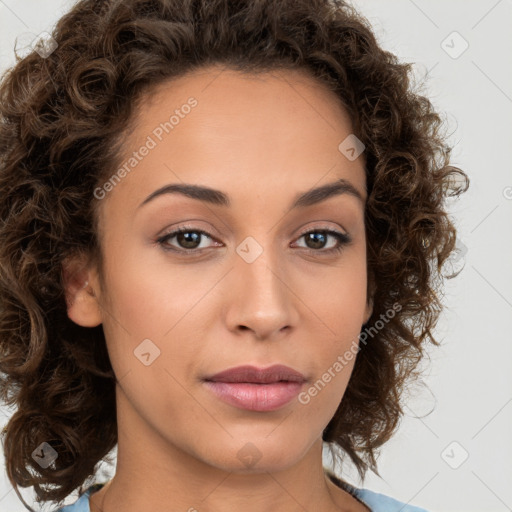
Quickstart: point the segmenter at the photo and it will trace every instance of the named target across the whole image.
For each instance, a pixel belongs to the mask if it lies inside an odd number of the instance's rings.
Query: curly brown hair
[[[5,429],[3,440],[8,477],[23,502],[17,486],[33,486],[38,501],[61,501],[95,474],[98,465],[117,444],[115,389],[116,379],[110,364],[102,326],[84,329],[68,319],[62,269],[65,258],[84,254],[102,268],[102,256],[98,236],[98,203],[93,192],[121,162],[122,141],[133,125],[137,103],[161,83],[216,62],[248,74],[278,69],[304,69],[335,92],[349,112],[355,134],[363,143],[368,197],[365,209],[368,280],[368,296],[373,298],[373,314],[363,328],[372,325],[397,303],[400,310],[361,347],[344,398],[323,433],[323,440],[349,456],[363,479],[368,468],[377,473],[376,450],[394,434],[403,413],[401,398],[405,383],[414,378],[427,341],[439,345],[432,333],[442,308],[438,293],[444,275],[441,267],[455,249],[456,230],[447,213],[445,200],[467,190],[470,182],[463,171],[449,164],[450,151],[440,117],[427,98],[413,91],[410,65],[380,47],[368,21],[350,5],[337,0],[81,0],[59,20],[51,35],[59,46],[44,59],[34,50],[4,73],[0,86],[0,312],[0,399],[16,409]],[[59,457],[46,469],[35,463],[32,453],[44,441],[57,451]]]

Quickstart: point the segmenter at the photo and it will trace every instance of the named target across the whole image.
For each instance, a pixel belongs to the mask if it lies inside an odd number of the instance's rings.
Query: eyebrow
[[[139,206],[139,208],[161,195],[177,193],[193,199],[209,203],[216,206],[230,207],[231,203],[229,196],[223,192],[218,190],[203,186],[190,184],[169,184],[158,189],[149,195]],[[364,204],[365,200],[361,194],[354,185],[345,179],[341,178],[335,182],[324,185],[320,187],[309,190],[296,196],[293,201],[290,209],[302,208],[314,205],[335,196],[343,194],[347,194],[355,197]]]

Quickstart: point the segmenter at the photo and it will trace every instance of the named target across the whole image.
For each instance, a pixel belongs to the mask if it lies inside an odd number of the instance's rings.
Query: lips
[[[289,367],[282,365],[274,365],[265,369],[261,369],[248,365],[233,368],[223,371],[205,379],[206,381],[233,383],[246,383],[265,384],[274,383],[282,381],[297,382],[303,382],[307,379],[300,372],[296,371]]]
[[[298,395],[306,379],[301,373],[283,365],[275,365],[265,369],[261,369],[251,366],[242,366],[226,370],[206,378],[204,384],[217,398],[230,405],[240,409],[262,412],[269,412],[282,408]]]

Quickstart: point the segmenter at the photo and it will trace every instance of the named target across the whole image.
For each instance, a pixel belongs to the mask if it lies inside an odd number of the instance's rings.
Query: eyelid
[[[331,226],[323,225],[318,226],[314,225],[316,226],[310,226],[301,231],[298,236],[299,237],[311,232],[322,231],[334,232],[339,234],[348,236],[348,233],[345,232]]]
[[[201,253],[206,250],[212,247],[197,249],[188,249],[172,248],[166,247],[166,240],[173,238],[179,234],[185,232],[194,232],[220,243],[216,238],[207,231],[187,224],[169,230],[157,237],[154,243],[161,245],[163,250],[180,254],[193,256]],[[294,239],[295,242],[311,232],[324,232],[329,236],[336,238],[338,243],[336,247],[328,249],[317,249],[301,248],[307,251],[315,253],[327,255],[333,252],[340,251],[346,246],[352,243],[352,238],[349,234],[329,226],[324,225],[322,226],[310,226],[302,230]]]

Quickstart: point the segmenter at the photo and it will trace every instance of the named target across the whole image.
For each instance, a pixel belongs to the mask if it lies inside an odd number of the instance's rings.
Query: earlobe
[[[62,267],[62,278],[67,308],[68,317],[77,324],[84,327],[96,327],[102,323],[101,310],[99,306],[97,294],[94,289],[98,289],[98,282],[95,270],[84,264],[83,259],[75,259],[73,260],[64,260]]]

